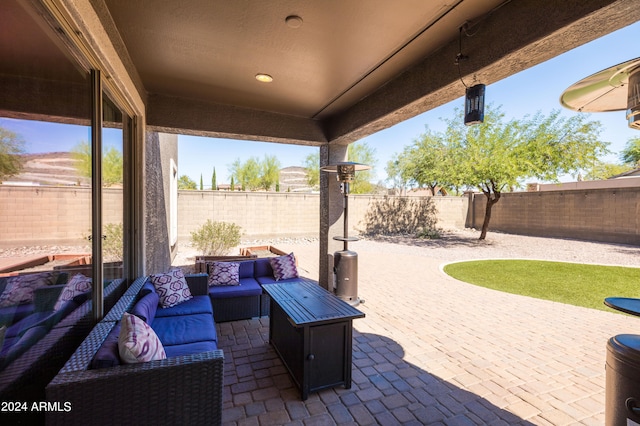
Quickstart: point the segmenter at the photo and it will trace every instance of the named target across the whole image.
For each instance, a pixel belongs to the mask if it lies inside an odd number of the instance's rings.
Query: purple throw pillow
[[[66,302],[71,300],[75,297],[86,292],[91,290],[92,286],[92,279],[83,275],[79,273],[73,276],[71,280],[67,283],[61,292],[59,297],[55,304],[54,309],[56,311],[62,307]]]
[[[32,303],[36,288],[55,284],[58,274],[57,272],[44,272],[42,273],[32,274],[10,277],[4,290],[0,296],[0,307],[6,307],[26,303]]]
[[[292,252],[290,254],[282,256],[271,258],[269,260],[273,270],[274,277],[276,281],[287,279],[295,278],[299,277],[298,271],[296,266],[295,257]]]
[[[239,270],[240,264],[236,262],[214,262],[211,266],[211,271],[208,278],[208,286],[225,286],[230,285],[235,286],[240,285],[239,278]]]
[[[173,268],[168,273],[156,274],[150,276],[150,280],[153,284],[160,299],[160,305],[164,308],[168,308],[174,306],[191,299],[193,297],[191,293],[183,273],[181,269],[177,268]]]

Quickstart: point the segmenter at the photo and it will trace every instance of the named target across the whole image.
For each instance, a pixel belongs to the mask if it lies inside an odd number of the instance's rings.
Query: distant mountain
[[[312,192],[313,188],[310,187],[307,182],[307,173],[305,168],[294,166],[286,167],[280,170],[280,192]]]
[[[49,153],[25,154],[21,155],[23,162],[23,168],[20,174],[5,179],[4,184],[15,183],[25,185],[75,185],[88,186],[90,183],[88,178],[79,176],[74,165],[77,160],[73,160],[71,152],[53,152]]]

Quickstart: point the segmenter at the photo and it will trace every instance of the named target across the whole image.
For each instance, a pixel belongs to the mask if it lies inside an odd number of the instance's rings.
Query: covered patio
[[[367,317],[354,321],[353,387],[349,390],[338,387],[310,395],[308,400],[300,401],[299,393],[277,355],[268,343],[268,318],[220,324],[220,343],[225,352],[225,385],[223,423],[230,425],[284,424],[301,425],[366,424],[527,425],[603,425],[604,419],[606,341],[614,334],[631,333],[638,328],[638,319],[634,317],[503,293],[467,284],[448,277],[440,269],[445,262],[485,257],[526,258],[573,261],[635,264],[640,248],[630,246],[498,234],[489,245],[477,245],[470,232],[467,241],[445,239],[435,244],[362,241],[356,244],[361,261],[359,294],[366,302],[358,307]],[[301,269],[313,274],[317,268],[314,246],[294,244],[282,247],[299,255]]]
[[[640,20],[638,0],[592,0],[584,1],[524,0],[392,1],[384,0],[311,2],[290,1],[158,0],[151,2],[120,0],[9,0],[0,2],[0,114],[1,118],[82,126],[87,133],[91,182],[79,203],[91,206],[91,214],[81,220],[90,233],[92,282],[118,281],[129,285],[138,278],[167,270],[176,254],[177,138],[179,134],[314,146],[320,151],[320,167],[347,160],[348,144],[462,96],[468,83],[490,84]],[[421,252],[402,252],[375,245],[354,247],[360,254],[360,293],[366,318],[354,322],[353,388],[322,391],[301,402],[285,370],[266,340],[266,318],[218,324],[225,369],[223,422],[231,424],[422,424],[603,424],[604,342],[613,334],[634,329],[634,318],[497,293],[448,279],[438,270],[441,261]],[[319,243],[299,254],[306,275],[330,289],[333,254],[341,245],[331,237],[342,234],[343,200],[338,181],[321,175]],[[116,130],[123,161],[121,189],[114,200],[105,188],[102,171],[105,133]],[[122,225],[122,248],[119,276],[109,276],[103,241],[108,224]],[[99,283],[84,311],[94,325],[107,314]],[[48,213],[76,223],[75,208],[48,202],[61,210],[28,212],[45,217]],[[38,236],[49,243],[66,244],[73,238],[62,229]],[[50,380],[66,360],[43,360]],[[13,191],[7,211],[17,211],[17,221],[23,207]],[[48,377],[25,366],[25,376]],[[44,401],[44,384],[36,390]],[[14,378],[1,377],[0,387]],[[63,188],[79,194],[77,187]]]

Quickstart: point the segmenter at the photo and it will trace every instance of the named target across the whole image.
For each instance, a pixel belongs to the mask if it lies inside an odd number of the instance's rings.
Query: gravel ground
[[[640,267],[640,247],[636,246],[555,238],[535,237],[495,232],[488,232],[486,240],[479,240],[479,231],[471,229],[449,229],[441,231],[441,239],[419,239],[408,236],[366,238],[348,245],[350,249],[358,252],[359,256],[383,255],[388,253],[413,255],[440,260],[444,263],[463,260],[508,258],[550,260],[570,262]],[[319,246],[317,238],[280,238],[265,240],[244,240],[241,246],[271,245],[288,252],[294,252],[304,272],[310,276],[317,275],[319,259]],[[173,264],[182,266],[193,264],[198,253],[188,243],[179,245],[179,252]],[[233,254],[239,253],[239,248],[234,248],[229,252]]]
[[[370,238],[364,238],[357,242],[350,243],[349,248],[361,254],[381,254],[390,253],[418,255],[447,262],[474,259],[501,258],[513,258],[534,259],[640,267],[640,246],[605,243],[556,238],[533,237],[489,231],[486,240],[478,240],[479,231],[470,229],[448,229],[442,231],[440,239],[419,239],[409,236],[401,236]],[[309,237],[281,238],[259,240],[244,239],[241,245],[230,250],[230,254],[239,254],[239,247],[271,245],[286,251],[293,251],[307,272],[316,274],[318,261],[318,238]],[[35,246],[6,249],[0,249],[0,258],[12,257],[44,253],[78,253],[90,251],[86,246]],[[187,267],[195,264],[195,256],[200,253],[187,242],[181,242],[173,264]]]

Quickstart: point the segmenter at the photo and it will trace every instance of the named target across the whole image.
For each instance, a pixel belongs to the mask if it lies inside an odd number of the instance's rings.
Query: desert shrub
[[[123,223],[110,223],[103,226],[102,246],[103,258],[103,262],[114,262],[123,260]],[[85,246],[90,252],[92,248],[91,242],[92,236],[91,230],[87,230],[87,232],[83,235],[83,239],[88,242]]]
[[[416,235],[423,234],[422,238],[431,233],[436,232],[437,214],[435,205],[430,198],[406,197],[384,197],[384,199],[374,201],[370,204],[363,220],[360,224],[362,233],[367,236]]]
[[[103,230],[104,234],[103,249],[103,260],[107,262],[119,261],[123,260],[123,223],[111,223],[104,225]]]
[[[426,239],[440,239],[441,235],[439,230],[435,228],[422,228],[417,231],[416,236],[417,238]]]
[[[237,224],[225,222],[216,222],[209,220],[200,227],[191,233],[191,241],[194,247],[200,251],[203,255],[212,256],[227,255],[230,249],[240,244],[241,232],[241,227]]]

